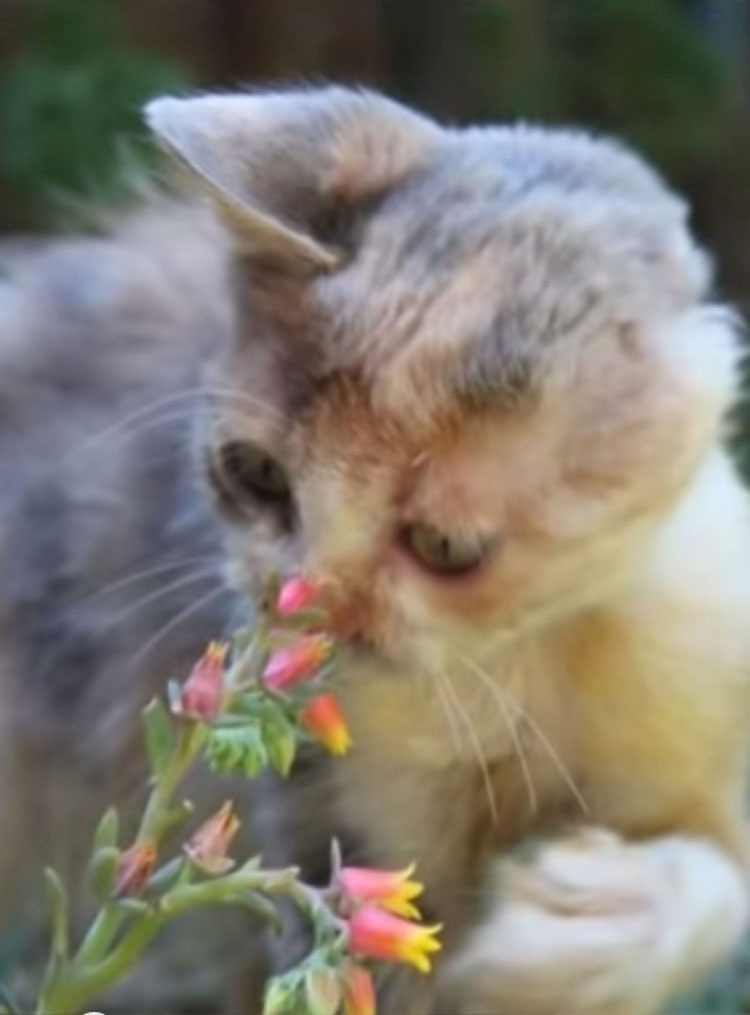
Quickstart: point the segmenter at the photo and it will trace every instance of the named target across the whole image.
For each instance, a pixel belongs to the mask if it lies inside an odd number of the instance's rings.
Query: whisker
[[[122,610],[116,612],[114,616],[110,618],[110,623],[116,623],[154,601],[170,593],[188,585],[200,581],[205,581],[211,578],[220,580],[215,567],[206,567],[194,572],[175,581],[162,586],[158,589],[130,604]]]
[[[204,562],[208,564],[212,558],[206,554],[185,557],[173,562],[135,572],[100,587],[81,599],[80,602],[84,604],[103,596],[149,578],[168,572],[181,569],[190,565]]]
[[[508,696],[508,704],[510,708],[523,718],[535,734],[540,743],[578,804],[583,814],[588,815],[591,809],[569,770],[551,743],[541,727],[529,712],[518,703]]]
[[[73,457],[80,454],[117,434],[122,430],[127,430],[131,425],[160,411],[185,401],[190,403],[180,410],[175,410],[176,417],[182,413],[186,415],[193,411],[195,403],[202,398],[214,396],[218,398],[234,399],[245,403],[254,409],[261,409],[272,414],[280,421],[284,421],[283,416],[268,402],[241,390],[217,385],[206,385],[186,389],[158,398],[132,411],[85,440],[70,452],[67,457]]]
[[[447,694],[444,684],[445,678],[440,674],[432,671],[429,675],[438,691],[438,696],[456,751],[460,757],[463,753],[463,746],[460,733],[455,714],[451,709],[451,701]]]
[[[226,587],[222,584],[194,602],[175,616],[152,637],[146,643],[131,660],[131,669],[135,668],[143,659],[170,631],[193,615],[204,606],[220,595],[227,593]]]
[[[478,736],[468,711],[461,702],[446,672],[445,675],[445,688],[454,704],[457,715],[462,718],[477,759],[485,786],[492,821],[493,825],[498,823],[498,817],[497,804],[488,764],[482,749],[481,742]]]
[[[536,813],[538,809],[538,799],[530,767],[519,733],[501,689],[495,684],[490,675],[479,666],[475,661],[452,649],[455,658],[474,674],[490,692],[502,715],[507,729],[512,740],[519,762],[529,798],[529,802],[532,812]]]

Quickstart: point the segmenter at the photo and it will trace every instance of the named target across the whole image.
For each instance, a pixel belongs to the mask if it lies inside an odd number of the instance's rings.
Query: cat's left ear
[[[161,145],[187,169],[193,181],[212,198],[230,227],[240,249],[246,256],[272,257],[320,271],[335,269],[340,254],[325,232],[325,223],[331,221],[339,209],[353,208],[393,186],[420,166],[439,142],[442,131],[429,120],[378,94],[340,87],[292,92],[155,99],[145,109],[146,120]]]

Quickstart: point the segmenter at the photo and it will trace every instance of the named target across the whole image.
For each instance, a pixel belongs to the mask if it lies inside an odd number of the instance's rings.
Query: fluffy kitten
[[[35,821],[47,833],[61,798],[88,812],[96,793],[81,801],[81,780],[126,769],[139,703],[205,641],[271,570],[301,569],[328,580],[333,625],[351,646],[337,677],[356,745],[343,763],[306,759],[289,786],[267,785],[252,811],[267,860],[302,860],[310,876],[324,876],[328,839],[338,834],[352,859],[390,867],[416,860],[427,887],[425,912],[444,923],[445,952],[435,979],[391,973],[381,983],[382,1014],[643,1015],[656,1011],[731,951],[747,916],[744,805],[750,653],[750,545],[746,497],[721,446],[722,422],[735,393],[737,344],[729,314],[708,302],[708,268],[685,228],[685,208],[637,158],[610,142],[527,127],[447,130],[379,96],[333,88],[307,92],[157,100],[146,111],[153,131],[208,200],[145,211],[106,237],[74,241],[21,262],[3,293],[0,387],[0,621],[3,631],[3,802],[20,797],[10,822],[25,850]],[[168,577],[175,587],[144,609],[130,605],[132,573],[149,568],[154,591]],[[529,859],[495,862],[512,846],[542,832],[546,839]],[[179,570],[155,570],[196,558],[207,571],[205,590]],[[212,583],[222,540],[229,590]],[[199,481],[204,471],[214,492],[214,512]],[[74,819],[58,813],[54,836]],[[19,859],[7,839],[6,870]]]

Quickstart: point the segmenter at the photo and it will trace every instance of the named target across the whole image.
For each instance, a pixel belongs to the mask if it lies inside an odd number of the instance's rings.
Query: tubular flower
[[[240,826],[240,821],[233,812],[231,801],[226,801],[219,810],[202,825],[184,847],[184,851],[194,864],[210,875],[224,874],[234,866],[234,861],[227,856],[227,850]]]
[[[116,899],[138,895],[144,888],[153,870],[157,856],[157,847],[151,840],[134,844],[126,850],[120,854],[117,865],[113,894]]]
[[[341,971],[344,994],[344,1000],[343,1015],[376,1015],[376,998],[374,984],[371,973],[363,966],[350,962],[345,965]]]
[[[182,688],[180,696],[174,710],[179,715],[208,722],[216,718],[221,709],[224,693],[224,666],[229,646],[216,642],[211,642],[203,655],[194,666],[187,680]]]
[[[327,659],[331,651],[331,640],[324,635],[317,634],[303,636],[288,648],[281,648],[272,653],[263,672],[263,680],[270,689],[277,691],[285,691],[297,684],[314,675],[323,662]]]
[[[351,737],[344,716],[336,699],[333,695],[325,693],[313,697],[301,713],[301,723],[308,731],[330,754],[340,756],[345,754],[351,746]]]
[[[375,905],[366,905],[354,913],[349,921],[349,942],[352,953],[364,957],[388,961],[396,961],[411,965],[425,974],[431,970],[430,954],[439,950],[441,946],[436,936],[441,929],[441,925],[424,926],[402,919],[383,910]]]
[[[319,595],[318,585],[311,579],[300,576],[296,576],[288,579],[284,582],[279,592],[276,604],[276,613],[281,617],[290,617],[304,611],[313,606]]]
[[[334,883],[349,900],[361,903],[373,903],[395,914],[413,919],[420,919],[420,913],[412,901],[423,892],[423,884],[410,879],[416,868],[413,864],[401,871],[383,871],[366,868],[344,867],[337,872]]]

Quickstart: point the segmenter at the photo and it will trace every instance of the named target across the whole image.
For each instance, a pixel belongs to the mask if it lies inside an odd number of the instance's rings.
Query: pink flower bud
[[[208,722],[216,718],[221,709],[224,693],[224,666],[228,649],[227,645],[211,642],[204,654],[194,666],[187,680],[182,688],[179,700],[173,710],[179,715]]]
[[[323,635],[316,634],[303,636],[288,648],[283,648],[273,652],[265,667],[263,679],[267,686],[276,691],[285,691],[304,680],[312,676],[329,656],[331,649],[330,639]]]
[[[120,854],[117,865],[113,895],[116,899],[135,896],[142,891],[153,871],[157,856],[157,849],[155,844],[150,841],[136,843]]]
[[[313,580],[300,576],[296,576],[288,579],[284,582],[279,592],[276,604],[276,612],[281,617],[289,617],[299,613],[313,606],[319,595],[319,587]]]
[[[233,812],[232,802],[226,801],[216,813],[201,825],[191,839],[183,848],[194,864],[208,874],[213,875],[225,873],[234,866],[234,861],[226,855],[228,848],[240,826],[240,821]]]
[[[335,885],[347,899],[357,903],[374,903],[393,913],[413,919],[419,919],[420,913],[412,901],[423,892],[423,884],[411,879],[414,869],[413,864],[401,871],[386,871],[366,868],[342,867],[335,876]]]

